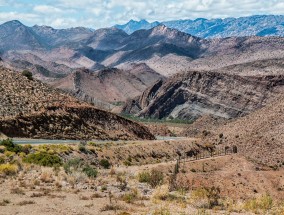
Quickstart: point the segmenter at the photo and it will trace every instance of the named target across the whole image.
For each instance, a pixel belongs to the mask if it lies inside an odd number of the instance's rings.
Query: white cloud
[[[5,11],[0,13],[1,20],[8,21],[10,18],[28,21],[31,24],[41,24],[50,25],[54,24],[54,27],[68,27],[81,25],[94,28],[107,27],[117,24],[121,24],[133,19],[146,19],[149,21],[163,21],[179,19],[214,18],[236,17],[260,14],[284,14],[284,4],[283,0],[198,0],[76,0],[43,0],[38,2],[29,0],[30,3],[24,6],[19,6],[24,1],[16,0],[0,0],[0,7],[3,5],[11,7],[11,11]],[[5,18],[5,13],[13,13]],[[30,16],[37,16],[34,20]]]
[[[48,14],[57,13],[59,13],[64,12],[60,9],[52,6],[46,5],[38,5],[36,6],[32,9],[36,12]]]
[[[0,16],[0,22],[2,22],[2,23],[7,21],[14,20],[19,20],[25,23],[26,22],[38,21],[39,20],[39,16],[35,14],[30,13],[26,13],[10,12],[6,12],[2,13],[1,11]]]

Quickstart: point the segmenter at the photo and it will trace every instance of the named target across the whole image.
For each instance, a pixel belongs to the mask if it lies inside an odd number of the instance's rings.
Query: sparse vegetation
[[[33,80],[33,75],[30,71],[26,70],[24,70],[23,72],[22,70],[22,75],[26,77],[30,80]]]
[[[0,141],[0,147],[1,145],[4,146],[6,149],[6,151],[17,153],[21,152],[23,151],[23,147],[19,145],[12,143],[14,142],[10,139],[5,139],[7,140]]]
[[[109,161],[110,160],[105,159],[101,159],[99,163],[103,168],[108,169],[109,169],[111,165]]]
[[[90,178],[96,178],[98,173],[98,171],[94,168],[88,165],[86,165],[83,169],[82,171]]]
[[[23,157],[23,161],[27,163],[31,163],[43,166],[47,166],[52,167],[58,165],[62,165],[62,159],[57,155],[53,155],[48,153],[42,152],[38,152],[27,155],[24,159]]]
[[[154,169],[150,172],[145,171],[138,174],[138,181],[142,183],[147,183],[153,188],[157,187],[157,186],[162,184],[164,179],[164,177],[163,172],[162,172],[158,170],[154,170]]]
[[[270,195],[263,195],[263,196],[246,201],[244,205],[244,209],[251,212],[256,213],[262,214],[266,212],[271,209],[273,205],[273,201]]]
[[[0,174],[3,174],[7,176],[15,175],[18,171],[18,166],[14,164],[0,164]]]
[[[216,187],[212,186],[214,187],[205,187],[199,188],[191,192],[191,200],[193,204],[197,207],[202,208],[207,208],[211,209],[220,204],[220,198],[221,200],[220,193],[220,188]]]

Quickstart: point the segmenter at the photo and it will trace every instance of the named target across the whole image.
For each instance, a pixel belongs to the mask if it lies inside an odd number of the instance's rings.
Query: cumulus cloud
[[[37,24],[54,25],[54,27],[60,27],[83,26],[96,28],[107,27],[117,24],[121,24],[126,22],[131,19],[139,20],[144,19],[151,21],[165,21],[178,19],[215,18],[237,17],[260,14],[284,14],[284,4],[283,0],[195,0],[106,0],[80,0],[76,1],[64,0],[45,0],[39,1],[33,0],[29,0],[25,7],[18,6],[24,1],[16,0],[0,0],[0,10],[10,15],[5,18],[2,12],[0,21],[7,21],[12,17],[15,19],[23,20],[31,24]],[[31,16],[37,16],[33,20]]]
[[[60,13],[64,12],[60,9],[52,6],[46,5],[37,5],[35,6],[34,6],[33,10],[36,12],[49,14],[56,13]]]

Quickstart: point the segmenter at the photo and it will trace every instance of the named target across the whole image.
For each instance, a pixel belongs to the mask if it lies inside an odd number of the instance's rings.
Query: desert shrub
[[[5,162],[5,158],[4,157],[0,157],[0,164],[4,164]]]
[[[207,208],[211,209],[219,205],[220,198],[220,189],[217,187],[213,187],[215,186],[207,188],[206,187],[202,188],[199,188],[191,192],[191,199],[195,206],[202,208]]]
[[[51,167],[55,166],[62,165],[62,161],[60,157],[58,155],[54,155],[47,153],[42,152],[38,152],[36,153],[27,155],[24,159],[23,157],[23,161],[27,163],[31,163],[43,166],[47,166]]]
[[[131,191],[132,192],[127,193],[122,196],[123,201],[127,202],[128,203],[132,203],[136,200],[138,199],[138,191],[135,189]]]
[[[120,205],[116,204],[108,204],[104,206],[101,210],[102,212],[105,211],[116,211],[122,209],[122,207]]]
[[[72,147],[67,145],[59,144],[54,144],[50,145],[40,145],[38,148],[39,151],[42,152],[46,152],[50,154],[68,154],[72,152]]]
[[[0,143],[0,153],[4,153],[6,148],[5,146],[1,145],[1,140]]]
[[[98,171],[94,168],[88,165],[87,165],[83,168],[83,172],[90,178],[96,178],[98,173]]]
[[[1,164],[0,167],[0,174],[9,175],[15,175],[18,171],[18,166],[14,164]]]
[[[162,172],[158,170],[154,170],[154,169],[150,172],[145,171],[139,174],[138,177],[139,182],[143,183],[147,183],[153,188],[157,187],[157,186],[162,184],[164,179],[164,177],[163,172]]]
[[[26,77],[30,80],[33,80],[33,76],[31,72],[27,70],[23,70],[25,71],[22,71],[22,75]]]
[[[102,161],[101,159],[99,163],[103,168],[108,169],[109,169],[111,165],[109,161],[106,159],[102,159]]]
[[[141,183],[148,183],[150,180],[151,176],[150,172],[146,171],[142,171],[144,172],[140,172],[138,175],[138,181]]]
[[[273,201],[270,195],[263,195],[263,196],[249,200],[246,203],[245,201],[244,208],[245,210],[250,211],[254,213],[262,213],[271,209],[273,205]]]
[[[170,210],[167,208],[163,207],[159,209],[156,209],[153,213],[153,215],[171,215]]]
[[[88,151],[86,147],[86,146],[81,143],[80,143],[78,147],[79,151],[86,154],[88,153]]]
[[[8,151],[17,153],[22,152],[23,148],[22,146],[12,143],[14,142],[10,139],[6,139],[8,140],[4,140],[0,142],[0,145],[5,146],[6,150]]]
[[[73,171],[78,171],[83,165],[83,161],[79,158],[76,158],[68,160],[66,163],[64,163],[63,167],[66,173],[69,174]]]
[[[66,163],[64,163],[63,167],[66,173],[69,174],[73,173],[74,172],[82,172],[90,178],[96,178],[98,173],[98,171],[94,168],[86,164],[85,163],[82,159],[78,158],[68,160]]]
[[[127,187],[127,181],[125,175],[121,174],[118,174],[116,178],[116,180],[119,184],[119,186],[120,190],[124,191]]]

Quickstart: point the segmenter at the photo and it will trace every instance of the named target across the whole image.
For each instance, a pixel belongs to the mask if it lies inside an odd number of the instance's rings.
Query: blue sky
[[[180,19],[211,18],[220,18],[267,14],[284,15],[284,0],[0,0],[0,23],[16,19],[27,25],[31,26],[35,24],[44,25],[48,25],[57,28],[63,28],[79,26],[83,26],[97,29],[98,28],[113,26],[115,24],[123,24],[132,19],[136,20],[145,19],[149,21],[164,21]]]

